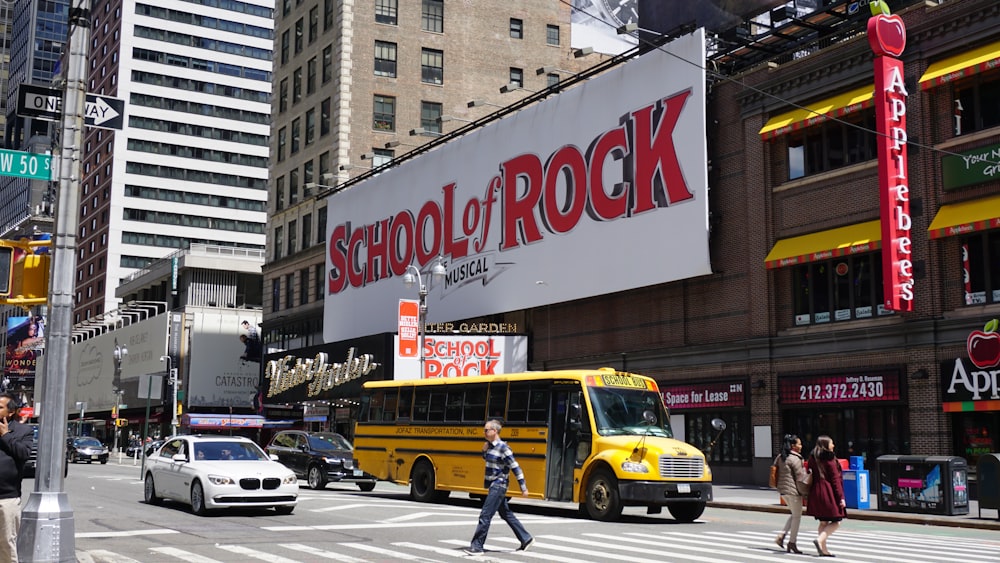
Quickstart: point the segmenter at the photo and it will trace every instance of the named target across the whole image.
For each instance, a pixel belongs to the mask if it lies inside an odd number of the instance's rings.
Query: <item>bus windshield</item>
[[[605,436],[614,435],[648,435],[672,438],[673,436],[661,398],[654,392],[647,390],[606,387],[589,387],[588,391],[592,405],[598,433]],[[656,420],[647,421],[643,413],[649,411]]]

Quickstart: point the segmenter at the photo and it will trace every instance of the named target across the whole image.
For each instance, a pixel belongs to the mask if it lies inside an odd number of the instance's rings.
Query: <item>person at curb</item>
[[[17,538],[21,522],[21,510],[20,503],[24,466],[30,456],[32,439],[32,430],[27,426],[20,424],[17,420],[18,400],[12,395],[4,392],[0,397],[0,530],[3,534],[0,544],[0,561],[17,562]]]
[[[775,543],[780,547],[790,553],[801,554],[797,546],[797,540],[803,507],[803,501],[808,493],[808,487],[801,481],[806,473],[804,467],[803,459],[801,455],[802,441],[795,435],[788,434],[784,436],[781,453],[776,457],[775,462],[777,469],[777,489],[781,497],[789,508],[790,514],[785,523],[781,534],[775,538]],[[785,544],[786,536],[789,541],[786,549]]]
[[[483,446],[482,453],[485,463],[485,471],[484,486],[489,490],[482,507],[478,523],[470,547],[464,550],[468,555],[479,555],[484,553],[484,546],[493,516],[499,511],[501,518],[508,524],[520,543],[519,551],[527,550],[534,540],[510,509],[507,496],[509,473],[513,472],[522,492],[522,496],[527,497],[529,493],[523,472],[508,445],[498,437],[502,426],[498,420],[490,419],[484,426],[486,442]]]
[[[839,527],[841,522],[846,516],[846,499],[844,495],[841,468],[834,452],[834,442],[829,436],[823,435],[818,437],[816,445],[809,458],[809,467],[812,477],[808,498],[806,513],[816,518],[819,522],[817,539],[813,542],[819,555],[825,557],[835,557],[827,548],[827,540]]]

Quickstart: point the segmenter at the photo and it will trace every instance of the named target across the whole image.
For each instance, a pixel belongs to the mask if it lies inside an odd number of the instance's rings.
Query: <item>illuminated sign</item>
[[[886,309],[896,311],[911,311],[913,303],[913,269],[910,231],[912,224],[909,209],[907,166],[906,102],[908,94],[904,84],[903,63],[897,58],[905,48],[906,32],[902,19],[897,15],[883,13],[869,18],[867,31],[870,45],[875,55],[875,102],[879,172],[880,210],[882,229],[882,244],[884,305]]]
[[[779,378],[779,398],[781,405],[842,403],[851,402],[874,402],[897,401],[901,399],[899,387],[899,374],[895,371],[850,374],[828,374]]]
[[[357,355],[356,348],[351,347],[344,363],[327,363],[328,357],[327,353],[318,353],[314,359],[303,359],[288,355],[279,360],[268,361],[265,368],[265,378],[270,380],[266,397],[271,397],[308,382],[307,396],[313,397],[323,392],[368,374],[378,368],[380,364],[373,361],[373,356],[369,354]]]
[[[742,407],[746,406],[745,382],[717,382],[686,385],[660,386],[665,406],[672,410],[717,407]]]

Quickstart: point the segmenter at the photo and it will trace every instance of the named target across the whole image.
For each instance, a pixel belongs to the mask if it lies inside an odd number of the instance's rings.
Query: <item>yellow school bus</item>
[[[365,382],[355,434],[355,459],[360,468],[380,479],[409,486],[412,499],[427,502],[443,500],[452,490],[485,496],[482,453],[484,421],[495,417],[504,425],[500,436],[508,443],[524,471],[531,498],[580,503],[581,510],[596,520],[616,520],[625,506],[646,506],[649,513],[659,513],[665,505],[676,520],[687,522],[697,519],[712,498],[711,471],[701,450],[673,438],[668,416],[655,381],[644,376],[603,368],[410,381]]]

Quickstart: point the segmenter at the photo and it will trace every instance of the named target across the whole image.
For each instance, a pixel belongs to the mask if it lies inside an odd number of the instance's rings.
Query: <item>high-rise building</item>
[[[288,350],[322,344],[325,272],[326,194],[344,182],[399,157],[431,140],[547,87],[599,61],[601,55],[575,56],[570,39],[570,3],[533,0],[362,0],[351,2],[282,0],[275,13],[275,94],[272,106],[273,125],[267,260],[264,270],[264,340],[270,350]]]
[[[88,128],[84,135],[74,323],[116,307],[115,290],[119,284],[157,260],[194,243],[262,250],[265,240],[273,33],[273,0],[170,0],[153,4],[140,1],[97,0],[92,7],[88,92],[124,99],[127,116],[122,131]],[[145,299],[170,301],[171,288],[151,289]]]

